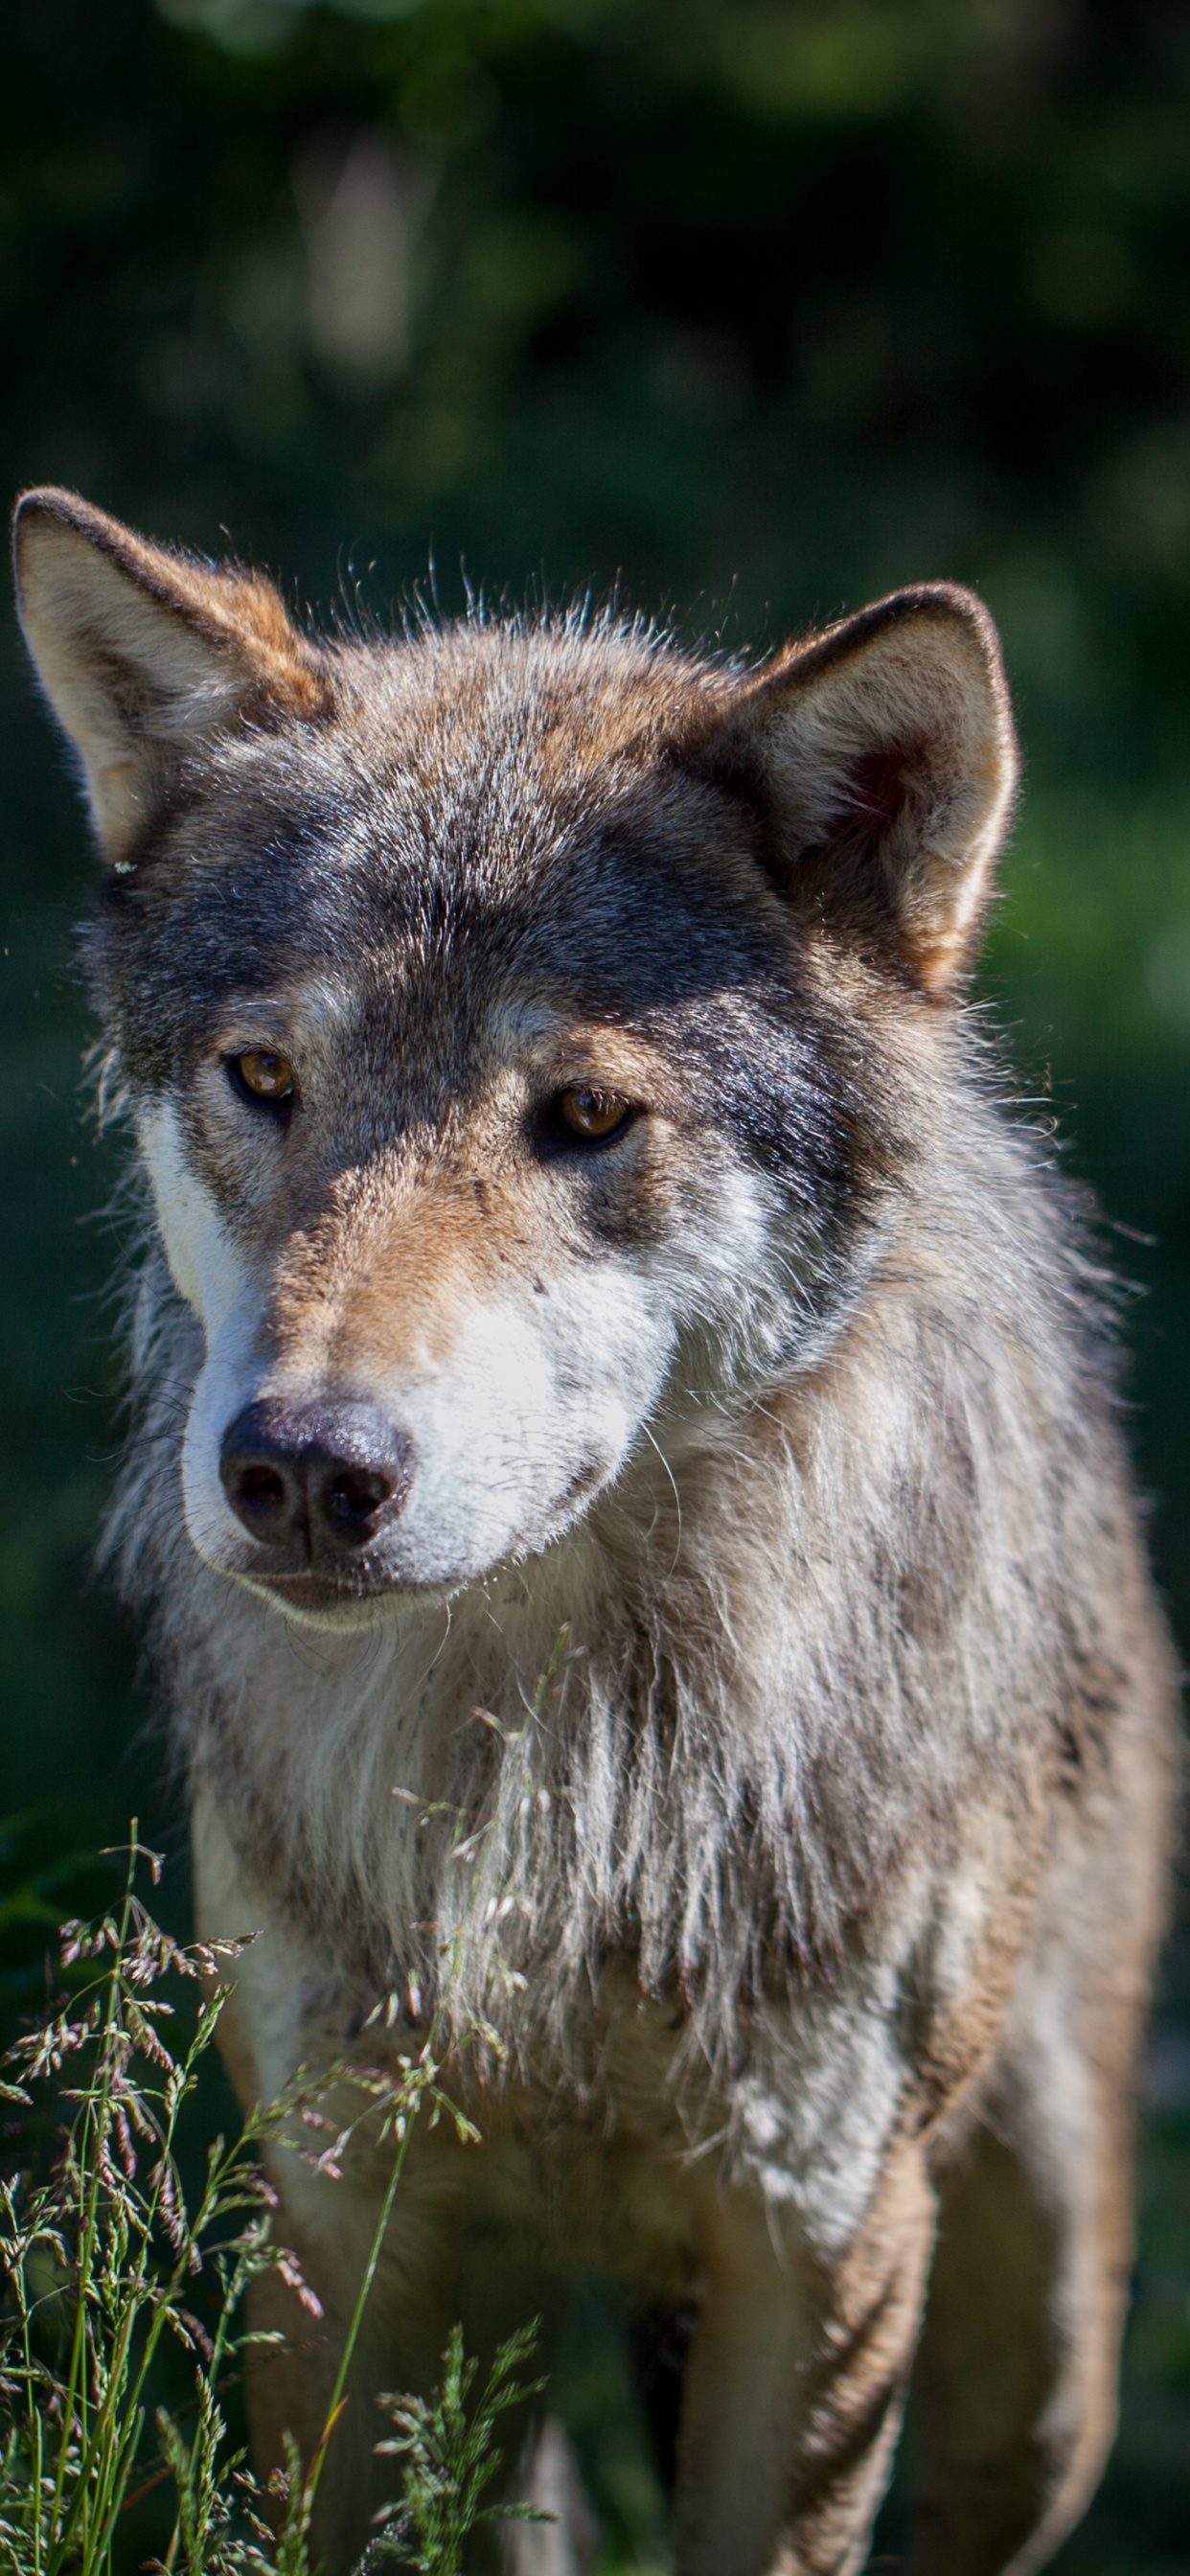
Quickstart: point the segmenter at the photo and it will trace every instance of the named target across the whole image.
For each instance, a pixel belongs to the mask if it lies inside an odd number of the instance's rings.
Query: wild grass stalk
[[[495,2520],[549,2521],[552,2517],[527,2505],[489,2500],[488,2492],[502,2464],[502,2454],[493,2437],[498,2417],[541,2391],[544,2381],[519,2381],[515,2373],[532,2355],[538,2334],[535,2322],[522,2328],[500,2345],[477,2403],[469,2414],[468,2403],[478,2364],[464,2355],[461,2328],[453,2328],[445,2353],[443,2382],[436,2397],[386,2395],[379,2401],[394,2422],[394,2433],[376,2446],[380,2453],[405,2459],[403,2501],[384,2512],[382,2531],[367,2554],[367,2568],[395,2561],[418,2570],[420,2576],[460,2576],[466,2539],[473,2530]]]
[[[143,1868],[156,1885],[161,1865],[132,1827],[121,1903],[89,1924],[66,1923],[59,1939],[63,1993],[41,2024],[14,2046],[3,2092],[29,2157],[0,2181],[0,2401],[9,2420],[0,2449],[0,2553],[8,2576],[118,2576],[128,2515],[159,2484],[173,2487],[173,2526],[158,2570],[173,2576],[311,2576],[311,2520],[323,2467],[345,2404],[348,2375],[416,2121],[448,2117],[463,2138],[476,2133],[441,2085],[446,1999],[439,2004],[421,2046],[382,2068],[342,2067],[295,2079],[278,2100],[249,2113],[238,2136],[210,2142],[197,2188],[186,2194],[181,2132],[227,1999],[226,1976],[245,1944],[229,1941],[179,1944],[154,1921],[137,1889]],[[309,2160],[334,2180],[358,2126],[393,2146],[387,2186],[319,2442],[307,2462],[288,2444],[287,2469],[264,2495],[230,2436],[223,2402],[257,2336],[242,2322],[245,2291],[255,2275],[276,2268],[315,2314],[319,2303],[276,2234],[276,2200],[261,2159],[267,2142],[322,2129],[331,2141]],[[398,2432],[383,2448],[405,2460],[405,2486],[374,2545],[387,2559],[454,2576],[467,2530],[511,2509],[488,2499],[501,2458],[493,2428],[506,2408],[535,2392],[515,2379],[533,2341],[531,2329],[501,2348],[477,2406],[466,2410],[475,2369],[452,2336],[440,2396],[388,2400]],[[193,2389],[187,2408],[153,2401],[166,2344],[187,2356]],[[347,2126],[335,2130],[321,2105],[346,2080],[362,2099]]]

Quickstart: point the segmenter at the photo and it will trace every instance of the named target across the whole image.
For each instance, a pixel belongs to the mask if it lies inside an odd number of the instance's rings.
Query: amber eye
[[[228,1059],[229,1069],[237,1088],[251,1099],[272,1106],[284,1105],[293,1098],[295,1087],[291,1061],[281,1053],[265,1049],[253,1049]]]
[[[560,1134],[591,1145],[607,1142],[624,1128],[630,1118],[630,1105],[621,1095],[586,1086],[575,1086],[560,1094],[555,1104],[555,1116]]]

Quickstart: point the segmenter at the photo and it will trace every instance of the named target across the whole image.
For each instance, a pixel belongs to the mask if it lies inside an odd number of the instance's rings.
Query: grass
[[[376,2445],[379,2454],[403,2458],[406,2465],[402,2501],[384,2510],[381,2531],[364,2556],[367,2569],[391,2559],[419,2570],[421,2576],[460,2576],[465,2545],[471,2531],[500,2520],[548,2521],[552,2518],[529,2505],[493,2500],[488,2493],[502,2466],[502,2455],[492,2437],[498,2417],[545,2389],[545,2380],[520,2381],[515,2374],[534,2352],[538,2326],[532,2322],[504,2340],[497,2351],[478,2401],[470,2411],[468,2404],[478,2365],[464,2353],[461,2327],[452,2329],[445,2355],[441,2389],[434,2398],[381,2396],[380,2403],[394,2424],[393,2434]]]
[[[195,2186],[187,2187],[183,2138],[227,1996],[222,1978],[243,1950],[243,1942],[179,1943],[149,1913],[137,1881],[160,1870],[133,1827],[121,1902],[89,1922],[66,1922],[58,1942],[59,1990],[47,2014],[10,2050],[3,2098],[19,2116],[14,2167],[0,2183],[0,2393],[9,2422],[0,2454],[0,2539],[10,2576],[113,2576],[127,2561],[128,2518],[155,2490],[169,2488],[172,2522],[164,2548],[149,2564],[168,2576],[314,2576],[309,2535],[319,2481],[344,2408],[346,2381],[413,2130],[420,2116],[451,2118],[462,2138],[476,2135],[440,2085],[441,2006],[421,2049],[386,2072],[339,2068],[295,2080],[279,2099],[249,2113],[234,2137],[208,2139]],[[244,2295],[253,2277],[277,2268],[315,2314],[319,2304],[276,2232],[276,2204],[261,2158],[268,2140],[326,2131],[330,2145],[300,2150],[323,2174],[337,2175],[351,2133],[326,2120],[321,2100],[344,2080],[354,2086],[375,2142],[391,2144],[390,2178],[318,2444],[306,2462],[289,2441],[286,2471],[262,2494],[225,2410],[256,2336],[244,2322]],[[475,2365],[452,2334],[439,2393],[385,2399],[394,2431],[376,2446],[404,2469],[365,2562],[412,2566],[427,2576],[458,2576],[468,2533],[486,2522],[529,2512],[491,2493],[504,2465],[495,2425],[543,2384],[517,2379],[537,2333],[530,2325],[502,2344],[474,2403]],[[183,2355],[189,2384],[179,2402],[163,2395],[165,2346]]]

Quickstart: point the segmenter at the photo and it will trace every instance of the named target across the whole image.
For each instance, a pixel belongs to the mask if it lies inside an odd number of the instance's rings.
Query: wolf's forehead
[[[499,667],[445,676],[421,656],[405,674],[398,654],[361,655],[327,724],[252,734],[223,744],[176,819],[161,864],[116,881],[101,963],[127,1054],[167,1077],[185,1033],[203,1043],[230,1000],[323,982],[364,1016],[376,1050],[401,1026],[405,1045],[444,1052],[462,1073],[461,1056],[490,1052],[492,1013],[541,1004],[620,1024],[770,985],[779,946],[759,875],[715,792],[673,766],[654,692],[581,684],[576,671]]]
[[[296,780],[368,868],[404,881],[408,892],[433,883],[440,895],[513,901],[563,857],[572,871],[611,838],[655,837],[678,802],[646,744],[587,737],[578,708],[562,707],[552,723],[534,698],[514,696],[489,708],[485,698],[476,706],[367,707],[358,721],[330,735],[326,776]]]
[[[198,824],[209,862],[188,894],[175,877],[171,897],[205,916],[203,946],[230,959],[248,932],[258,953],[310,969],[345,956],[427,1005],[432,995],[467,1006],[479,993],[562,983],[618,1014],[677,991],[747,978],[772,962],[772,924],[763,917],[759,880],[706,787],[680,776],[639,742],[585,763],[565,758],[539,707],[515,697],[483,722],[483,707],[460,710],[443,749],[403,703],[393,713],[386,696],[365,725],[333,727],[321,743],[258,744],[237,757]]]
[[[666,751],[697,707],[717,696],[718,682],[678,655],[646,650],[623,636],[493,633],[464,628],[414,648],[372,648],[342,657],[332,718],[318,738],[290,736],[281,763],[300,798],[333,807],[363,856],[452,890],[514,896],[564,847],[572,864],[589,842],[617,826],[628,831],[675,825],[684,798]]]

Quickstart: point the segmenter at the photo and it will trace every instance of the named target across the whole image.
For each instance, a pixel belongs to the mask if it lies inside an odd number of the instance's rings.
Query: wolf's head
[[[18,506],[15,549],[22,623],[47,696],[76,749],[107,872],[89,948],[96,996],[133,1110],[171,1271],[207,1342],[182,1448],[186,1522],[201,1557],[303,1615],[337,1621],[415,1588],[454,1587],[549,1546],[652,1440],[674,1458],[778,1377],[819,1361],[887,1231],[904,1167],[903,1067],[926,1083],[985,903],[1015,774],[1011,726],[994,633],[975,599],[943,585],[903,592],[745,675],[692,660],[640,631],[584,618],[417,629],[406,640],[317,644],[295,629],[269,583],[150,546],[70,494],[42,490]]]

